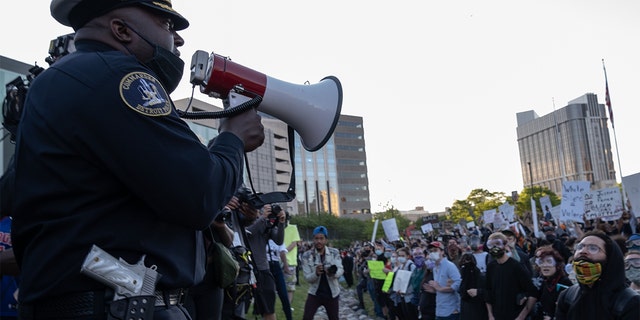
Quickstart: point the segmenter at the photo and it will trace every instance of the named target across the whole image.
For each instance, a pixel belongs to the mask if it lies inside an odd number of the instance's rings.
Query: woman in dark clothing
[[[460,268],[462,280],[458,291],[461,298],[461,303],[460,320],[484,320],[488,319],[488,315],[484,298],[485,281],[485,277],[477,266],[475,258],[472,253],[464,253],[460,260]]]
[[[540,275],[539,281],[534,281],[535,284],[539,283],[539,294],[537,303],[533,313],[533,320],[549,320],[555,317],[556,302],[561,291],[567,288],[573,284],[566,274],[564,267],[564,261],[559,252],[554,249],[550,245],[537,248],[535,256],[535,272]]]
[[[422,320],[435,320],[436,318],[435,312],[436,308],[436,292],[434,288],[428,284],[430,280],[434,279],[433,269],[435,266],[435,261],[428,259],[423,263],[425,264],[424,273],[421,283],[421,289],[419,297],[419,302],[421,317]]]

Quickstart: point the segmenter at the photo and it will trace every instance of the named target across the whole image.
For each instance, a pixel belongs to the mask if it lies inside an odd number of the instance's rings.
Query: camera
[[[327,268],[326,269],[328,274],[331,275],[335,275],[337,271],[337,267],[336,265],[332,265]]]
[[[249,188],[245,187],[241,187],[236,191],[235,195],[239,200],[241,203],[245,203],[249,204],[252,208],[257,209],[258,209],[262,208],[265,204],[259,196],[259,194],[252,192]]]
[[[271,212],[267,217],[269,227],[273,227],[277,224],[278,220],[278,215],[282,210],[281,206],[277,204],[271,204]]]

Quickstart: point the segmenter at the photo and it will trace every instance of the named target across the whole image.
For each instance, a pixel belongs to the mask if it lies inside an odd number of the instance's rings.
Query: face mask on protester
[[[422,267],[425,261],[425,257],[423,256],[415,256],[414,259],[414,263],[415,263],[417,267]]]
[[[429,259],[425,261],[425,267],[430,270],[434,269],[435,267],[435,261],[434,261],[430,259]]]
[[[601,263],[596,262],[596,263],[584,260],[574,261],[573,266],[574,272],[579,283],[586,285],[590,285],[596,282],[600,278],[602,271],[602,267]]]
[[[398,261],[396,257],[390,257],[390,261],[393,265],[394,264]]]
[[[440,253],[438,252],[430,252],[429,254],[429,258],[434,261],[436,261],[440,259]]]
[[[490,255],[494,258],[499,258],[503,256],[505,252],[504,248],[496,247],[494,247],[489,250]]]
[[[625,275],[628,280],[636,284],[640,284],[640,268],[633,267],[629,267],[629,269],[625,270]]]
[[[397,259],[398,263],[403,264],[407,261],[407,258],[405,257],[398,257]]]
[[[378,256],[384,253],[382,252],[384,251],[377,249],[376,249],[375,252],[376,255]]]
[[[390,258],[392,253],[390,252],[385,252],[384,255],[386,258]]]

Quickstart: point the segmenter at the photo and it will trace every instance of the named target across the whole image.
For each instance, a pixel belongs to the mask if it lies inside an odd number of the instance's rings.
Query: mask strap
[[[155,47],[155,45],[146,38],[136,31],[136,30],[126,23],[126,21],[122,20],[123,25],[132,31],[146,42],[152,47]],[[129,52],[128,48],[127,49]]]

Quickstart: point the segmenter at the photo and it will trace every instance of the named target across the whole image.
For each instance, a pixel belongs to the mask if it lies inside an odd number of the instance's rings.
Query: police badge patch
[[[165,116],[171,114],[171,104],[168,95],[162,86],[156,78],[149,74],[144,72],[133,72],[124,76],[120,84],[120,94],[123,101],[132,109],[144,115],[151,116]]]

